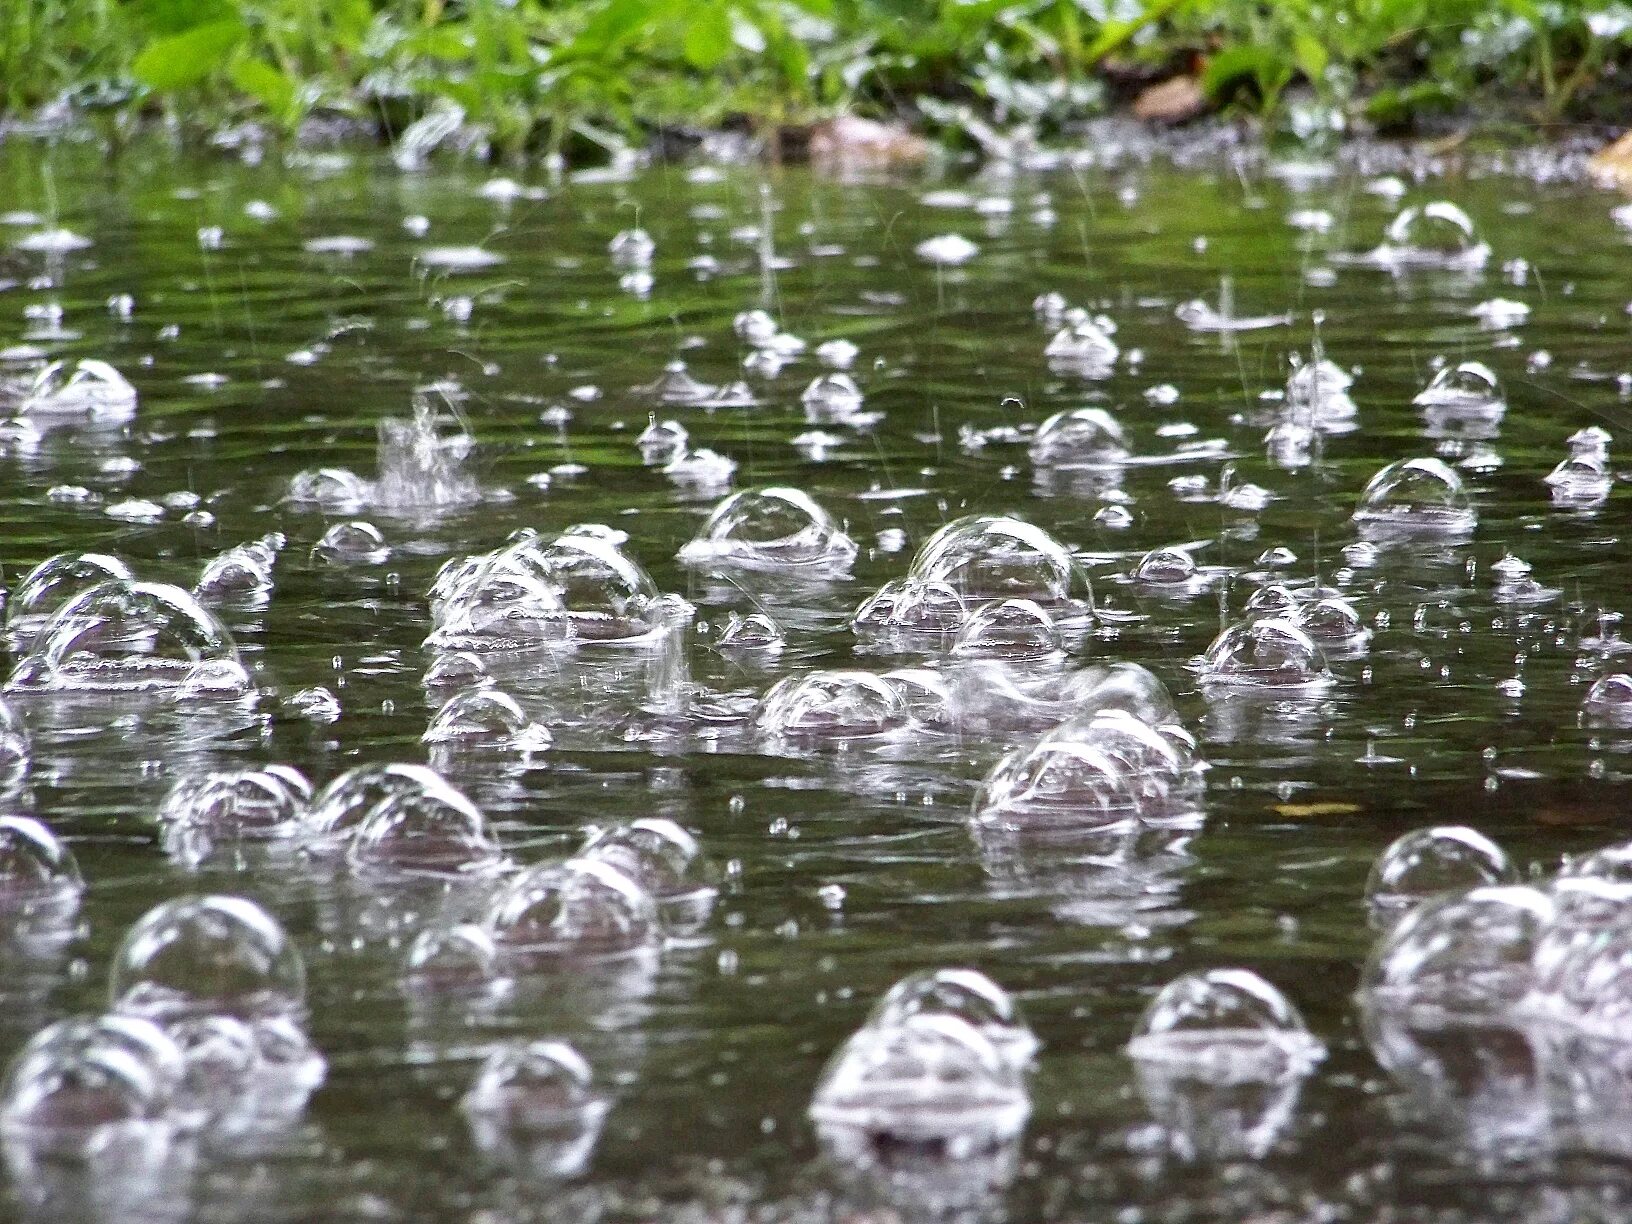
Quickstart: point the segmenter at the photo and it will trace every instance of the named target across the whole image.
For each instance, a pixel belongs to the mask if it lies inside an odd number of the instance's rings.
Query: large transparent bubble
[[[1329,653],[1350,656],[1364,652],[1372,634],[1361,620],[1360,613],[1348,599],[1337,595],[1327,595],[1298,604],[1290,618],[1302,631]]]
[[[84,416],[105,420],[125,420],[134,415],[137,405],[137,392],[127,379],[105,361],[85,359],[72,362],[54,361],[42,368],[23,399],[18,411],[26,415]]]
[[[969,610],[962,596],[948,583],[909,577],[887,581],[857,608],[851,622],[854,633],[871,643],[929,650],[943,649],[968,619]]]
[[[1371,261],[1390,268],[1441,268],[1457,270],[1476,270],[1484,266],[1490,255],[1489,245],[1478,240],[1472,220],[1463,209],[1447,201],[1434,201],[1427,204],[1408,206],[1395,216],[1387,228],[1384,243],[1371,254]]]
[[[109,1016],[64,1019],[38,1032],[13,1059],[0,1092],[0,1125],[7,1138],[38,1148],[66,1153],[88,1151],[122,1129],[169,1125],[185,1071],[184,1057],[177,1046],[158,1026],[139,1018]]]
[[[999,658],[1011,660],[1044,659],[1060,654],[1064,644],[1061,632],[1049,612],[1031,599],[1007,599],[982,604],[972,612],[954,640],[951,650],[954,656]]]
[[[1278,691],[1324,685],[1332,679],[1323,649],[1302,629],[1287,619],[1270,618],[1247,621],[1227,628],[1214,640],[1201,660],[1200,673],[1205,684],[1246,689],[1265,689]]]
[[[1050,609],[1069,604],[1076,610],[1092,611],[1092,594],[1086,574],[1068,548],[1045,531],[1028,522],[1010,516],[976,515],[953,520],[935,532],[921,547],[911,563],[910,576],[920,581],[946,584],[967,601],[978,602],[1015,598],[1030,599]]]
[[[1522,886],[1489,886],[1424,901],[1378,941],[1363,972],[1361,989],[1377,1004],[1420,1006],[1456,1012],[1499,1012],[1517,1005],[1530,991],[1534,982],[1533,961],[1537,944],[1554,915],[1553,901],[1543,892]]]
[[[1102,317],[1095,319],[1083,317],[1067,323],[1053,334],[1043,350],[1051,371],[1094,378],[1107,377],[1121,352],[1112,337],[1113,327]]]
[[[259,606],[269,597],[274,585],[274,568],[278,554],[285,542],[281,533],[272,533],[257,540],[227,549],[210,559],[204,566],[192,593],[205,604]]]
[[[36,565],[14,587],[5,606],[6,627],[21,648],[26,649],[37,631],[65,604],[82,593],[110,580],[136,581],[134,576],[122,560],[110,555],[95,553],[59,553]]]
[[[831,1058],[817,1086],[808,1112],[819,1128],[854,1129],[910,1143],[954,1143],[982,1147],[998,1144],[1019,1134],[1031,1109],[1020,1065],[1003,1055],[984,1033],[952,1014],[921,1012],[888,1027],[865,1026],[850,1037]]]
[[[556,864],[544,864],[528,869],[506,885],[488,907],[483,921],[504,953],[530,958],[594,958],[624,956],[653,948],[661,932],[655,899],[640,885],[607,861],[579,858]]]
[[[1375,921],[1386,924],[1425,899],[1447,893],[1462,892],[1481,886],[1516,883],[1518,875],[1502,849],[1476,830],[1462,826],[1440,826],[1410,831],[1390,844],[1373,865],[1366,887],[1366,897]]]
[[[441,793],[449,787],[446,781],[432,769],[417,764],[392,763],[354,767],[333,779],[312,798],[305,820],[303,834],[313,850],[332,849],[347,842],[373,809],[388,798]]]
[[[45,824],[31,817],[9,815],[0,817],[0,911],[13,921],[34,914],[49,916],[65,909],[71,912],[83,889],[83,881],[73,853]]]
[[[1505,401],[1497,376],[1486,364],[1476,361],[1465,361],[1454,365],[1447,364],[1439,370],[1426,388],[1414,397],[1413,404],[1422,407],[1432,407],[1467,413],[1494,415],[1505,411]]]
[[[1114,465],[1126,459],[1129,453],[1126,437],[1121,424],[1104,409],[1086,407],[1056,413],[1043,422],[1030,444],[1030,457],[1037,465],[1061,469],[1083,466]]]
[[[701,568],[720,567],[769,572],[784,571],[829,575],[847,574],[858,552],[855,543],[807,493],[787,486],[739,491],[717,505],[695,538],[677,554],[683,563]]]
[[[718,894],[714,873],[696,838],[672,820],[659,817],[646,817],[594,833],[579,853],[581,858],[606,862],[640,885],[651,895],[666,929],[673,934],[693,934],[706,923]]]
[[[469,689],[454,695],[435,712],[421,740],[425,744],[499,748],[527,752],[542,751],[551,745],[553,737],[548,727],[531,720],[512,696],[497,689],[484,687]]]
[[[249,1021],[279,1017],[298,1018],[305,1009],[305,973],[302,958],[279,922],[254,902],[234,895],[177,897],[152,909],[128,930],[116,953],[110,978],[110,996],[115,1011],[166,1023],[203,1015],[226,1015]]]
[[[1087,739],[1076,736],[1045,736],[1030,747],[1010,749],[989,772],[978,789],[973,804],[973,819],[977,827],[1031,834],[1123,828],[1139,819],[1140,806],[1125,768],[1107,752]]]
[[[1461,536],[1472,532],[1477,517],[1460,475],[1438,458],[1413,458],[1389,464],[1374,475],[1361,493],[1353,518],[1363,532],[1386,536]]]
[[[7,687],[20,691],[87,691],[120,692],[170,690],[203,695],[238,696],[253,688],[227,629],[186,590],[165,584],[111,580],[83,591],[63,604],[39,632],[31,650],[14,668]]]
[[[347,850],[347,862],[354,871],[378,877],[404,876],[443,879],[465,879],[489,875],[505,867],[504,853],[487,829],[484,815],[466,796],[444,781],[439,784],[388,795],[375,804],[356,828]]]
[[[303,471],[291,478],[285,501],[333,513],[355,513],[373,501],[374,491],[371,483],[350,469],[328,467]]]
[[[559,1178],[576,1176],[587,1167],[611,1102],[595,1088],[590,1064],[571,1046],[559,1040],[510,1041],[495,1048],[483,1063],[461,1104],[469,1122],[475,1145],[485,1156],[538,1177]]]
[[[881,677],[866,671],[816,671],[782,679],[765,694],[756,720],[761,729],[772,735],[818,740],[844,740],[884,735],[904,728],[910,720],[899,692]]]
[[[863,399],[862,393],[852,377],[844,372],[831,372],[819,376],[808,385],[802,396],[807,421],[814,423],[841,422],[854,418],[861,410]]]
[[[161,803],[156,817],[162,825],[186,826],[216,837],[250,840],[276,839],[293,836],[300,830],[310,792],[309,785],[298,772],[286,767],[282,769],[249,769],[219,772],[183,779],[174,784]]]
[[[417,936],[410,947],[405,963],[404,978],[410,988],[429,992],[482,990],[494,988],[504,980],[498,945],[486,927],[473,923],[458,923],[453,925],[428,927]]]
[[[1136,1060],[1180,1066],[1206,1078],[1224,1081],[1273,1079],[1302,1074],[1324,1056],[1324,1045],[1310,1034],[1301,1016],[1277,989],[1255,973],[1240,969],[1217,969],[1184,975],[1167,984],[1148,1005],[1127,1048]]]
[[[915,1015],[950,1015],[967,1023],[988,1039],[1008,1061],[1022,1067],[1029,1062],[1040,1045],[1010,994],[983,973],[966,967],[920,971],[898,981],[876,1002],[867,1019],[867,1026],[881,1029],[899,1026]]]

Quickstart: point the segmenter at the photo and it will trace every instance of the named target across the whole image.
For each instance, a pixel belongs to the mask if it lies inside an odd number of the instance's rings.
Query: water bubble
[[[56,611],[76,596],[109,580],[135,581],[134,576],[120,558],[98,553],[65,553],[57,554],[36,565],[13,589],[5,605],[6,625],[25,647],[34,631],[47,622]]]
[[[849,369],[859,355],[859,349],[854,343],[846,339],[839,338],[824,342],[816,347],[815,354],[818,360],[835,369]]]
[[[1567,448],[1572,455],[1594,456],[1598,458],[1607,460],[1612,439],[1608,431],[1598,426],[1589,426],[1575,432],[1566,441]]]
[[[806,346],[803,340],[782,331],[772,316],[765,311],[756,309],[739,313],[733,320],[733,329],[737,336],[759,353],[771,355],[785,359],[803,351]]]
[[[1394,462],[1375,473],[1362,492],[1353,519],[1362,529],[1385,535],[1419,535],[1452,536],[1469,534],[1477,519],[1460,475],[1437,458],[1416,458]]]
[[[608,862],[578,858],[558,864],[541,864],[523,872],[503,888],[485,912],[484,923],[504,953],[533,958],[617,957],[651,949],[661,930],[655,902],[646,890]]]
[[[881,678],[895,690],[911,719],[921,726],[934,729],[948,729],[954,721],[953,696],[950,687],[939,673],[927,668],[898,668],[883,673]]]
[[[1405,268],[1418,267],[1474,270],[1484,266],[1490,254],[1490,247],[1477,239],[1473,222],[1465,211],[1448,201],[1436,201],[1421,205],[1408,206],[1395,216],[1385,231],[1385,242],[1371,255],[1374,261],[1385,266]]]
[[[1462,413],[1499,414],[1505,410],[1505,400],[1496,375],[1486,364],[1476,361],[1464,361],[1453,366],[1447,365],[1441,368],[1425,389],[1418,393],[1412,401],[1416,406],[1455,410]]]
[[[530,752],[549,748],[553,737],[548,727],[532,721],[509,694],[496,689],[481,687],[454,694],[433,716],[421,739],[423,743],[502,747]]]
[[[459,879],[490,875],[507,865],[502,849],[489,833],[482,812],[461,792],[439,778],[437,784],[387,795],[374,805],[355,829],[345,854],[353,871],[390,878],[395,876]]]
[[[1348,372],[1331,360],[1318,357],[1314,360],[1296,365],[1286,383],[1285,398],[1288,405],[1308,410],[1312,415],[1329,420],[1346,419],[1354,415],[1355,405],[1347,394],[1355,379]]]
[[[678,557],[684,564],[701,567],[719,566],[757,571],[806,571],[830,576],[848,573],[858,551],[855,543],[807,493],[786,486],[739,491],[718,504],[694,539],[680,550]]]
[[[706,923],[718,894],[712,870],[695,837],[674,822],[662,817],[648,817],[600,831],[591,837],[580,852],[580,858],[608,863],[646,890],[652,897],[666,929],[673,934],[693,934]]]
[[[1493,298],[1480,302],[1467,312],[1477,320],[1481,327],[1488,330],[1505,330],[1517,327],[1525,323],[1531,314],[1531,307],[1524,302],[1503,298]]]
[[[669,405],[703,405],[715,400],[720,388],[695,378],[688,370],[684,362],[678,359],[668,362],[658,380],[632,389],[637,393]],[[678,430],[683,441],[685,431],[675,423],[668,423]],[[646,442],[641,442],[643,453],[646,449]]]
[[[1463,892],[1476,887],[1516,883],[1517,874],[1503,850],[1474,829],[1461,826],[1439,826],[1411,831],[1390,844],[1374,864],[1366,885],[1366,898],[1375,922],[1389,922],[1416,904],[1443,893]]]
[[[1363,624],[1358,610],[1345,597],[1328,595],[1299,605],[1291,618],[1300,629],[1328,652],[1341,651],[1352,653],[1363,648],[1370,639],[1370,631]]]
[[[683,425],[673,420],[659,421],[654,417],[635,441],[642,454],[643,462],[650,466],[665,464],[686,453],[689,443],[689,434]]]
[[[1308,1030],[1301,1016],[1277,989],[1256,974],[1243,969],[1217,969],[1184,975],[1168,983],[1146,1007],[1127,1049],[1135,1060],[1183,1067],[1188,1071],[1221,1081],[1271,1079],[1303,1074],[1324,1056],[1324,1046]]]
[[[972,260],[979,252],[979,246],[958,234],[945,234],[923,240],[914,247],[915,253],[922,261],[940,266],[960,266]]]
[[[1128,450],[1125,434],[1120,423],[1105,410],[1088,407],[1059,412],[1045,420],[1030,443],[1030,456],[1036,465],[1066,470],[1076,467],[1096,467],[1115,464],[1127,458]]]
[[[1501,1012],[1522,1000],[1532,988],[1534,955],[1538,941],[1554,916],[1554,904],[1544,892],[1522,886],[1488,886],[1424,901],[1379,940],[1363,972],[1362,990],[1379,1004],[1419,1006],[1465,1012]]]
[[[766,693],[757,716],[758,725],[772,735],[821,740],[843,740],[883,735],[903,728],[909,719],[898,691],[876,674],[856,670],[828,670],[783,678]]]
[[[752,613],[745,617],[732,612],[716,641],[717,648],[724,650],[779,652],[786,644],[785,634],[772,618],[762,613]]]
[[[635,228],[619,232],[608,244],[608,250],[614,265],[621,267],[645,267],[651,263],[655,252],[655,242],[644,229]]]
[[[1022,1067],[1030,1061],[1040,1044],[1027,1024],[1012,996],[977,969],[946,968],[917,972],[897,982],[877,1002],[867,1017],[866,1026],[883,1030],[899,1025],[916,1015],[948,1015],[964,1021],[988,1039],[1009,1062]]]
[[[371,484],[349,469],[332,467],[303,471],[291,479],[286,498],[290,503],[307,504],[328,512],[346,513],[358,511],[371,500],[373,493]]]
[[[20,916],[47,915],[76,906],[84,885],[72,851],[46,825],[28,816],[0,815],[0,907],[14,923]]]
[[[1607,498],[1613,486],[1613,478],[1608,470],[1607,460],[1592,452],[1570,453],[1543,479],[1551,488],[1552,499],[1558,504],[1572,506],[1593,506]]]
[[[86,416],[108,420],[123,420],[133,416],[137,406],[137,391],[114,367],[103,361],[86,359],[70,363],[59,361],[52,362],[40,370],[17,411],[26,415]]]
[[[853,378],[843,372],[834,372],[818,376],[808,385],[802,396],[807,420],[814,423],[829,421],[843,421],[858,414],[863,402],[863,395]]]
[[[1590,723],[1617,727],[1632,726],[1632,676],[1625,673],[1614,673],[1598,679],[1588,691],[1582,703],[1583,714]]]
[[[972,515],[948,522],[925,541],[912,561],[909,572],[916,580],[947,584],[965,600],[982,601],[1015,598],[1029,599],[1051,609],[1070,604],[1091,613],[1092,595],[1087,576],[1068,548],[1045,531],[1023,520],[1008,516]]]
[[[1164,547],[1149,551],[1136,563],[1131,576],[1135,581],[1156,586],[1181,586],[1191,582],[1197,577],[1197,566],[1191,554],[1181,549]]]
[[[942,646],[968,619],[968,608],[959,593],[948,583],[908,577],[888,581],[862,603],[852,617],[851,626],[858,636],[873,638],[922,638],[930,649]]]
[[[1138,805],[1123,766],[1108,753],[1083,735],[1050,732],[1028,747],[1010,749],[989,772],[978,789],[972,807],[976,827],[1028,834],[1075,833],[1082,830],[1124,828],[1139,817]]]
[[[1323,650],[1305,631],[1289,620],[1266,617],[1239,623],[1224,630],[1209,647],[1201,662],[1201,679],[1210,684],[1247,688],[1261,687],[1280,690],[1326,684],[1332,679]]]
[[[475,1146],[490,1158],[540,1177],[559,1178],[578,1176],[587,1166],[611,1103],[593,1087],[591,1067],[572,1046],[554,1039],[502,1043],[489,1054],[460,1104],[469,1121]]]
[[[388,764],[358,766],[339,775],[322,788],[312,799],[305,818],[303,833],[309,847],[316,850],[331,849],[348,841],[370,813],[388,799],[416,795],[436,794],[448,787],[446,781],[432,769],[416,764],[392,763]]]
[[[1089,319],[1083,318],[1057,330],[1044,348],[1044,354],[1051,368],[1062,373],[1073,373],[1088,377],[1103,377],[1109,374],[1120,352],[1103,319]]]
[[[144,1020],[128,1017],[66,1018],[36,1033],[13,1060],[0,1093],[0,1125],[8,1137],[58,1153],[89,1152],[123,1129],[162,1126],[167,1121],[184,1073],[183,1053],[160,1028]]]
[[[218,604],[252,604],[265,599],[273,589],[273,573],[278,553],[285,541],[281,533],[273,533],[252,542],[232,547],[218,554],[206,563],[192,592],[203,602]]]
[[[1063,640],[1059,629],[1048,612],[1034,601],[1027,599],[1010,599],[985,603],[976,608],[959,631],[951,649],[954,656],[973,657],[996,657],[1010,659],[1036,659],[1058,655],[1063,650]]]
[[[498,946],[486,927],[474,923],[460,923],[452,925],[427,927],[415,938],[406,958],[404,977],[412,988],[436,991],[452,989],[461,990],[494,988],[503,980]]]
[[[305,970],[300,954],[277,920],[253,902],[240,896],[183,896],[157,905],[129,929],[116,952],[110,979],[110,995],[114,1011],[166,1023],[203,1015],[228,1015],[247,1021],[280,1016],[298,1019],[305,1009]]]
[[[332,524],[312,550],[313,557],[337,566],[381,564],[389,558],[390,551],[379,529],[364,520]]]
[[[311,792],[303,777],[293,771],[275,772],[271,769],[243,769],[181,779],[173,785],[161,803],[156,818],[164,826],[181,826],[214,838],[261,840],[290,837],[299,830]]]
[[[820,1129],[837,1128],[884,1136],[908,1143],[938,1143],[977,1148],[1000,1144],[1021,1132],[1031,1107],[1020,1068],[969,1022],[947,1013],[918,1013],[888,1027],[865,1026],[850,1037],[831,1058],[818,1083],[808,1113]]]
[[[86,691],[117,692],[169,690],[197,695],[234,696],[249,692],[252,686],[227,629],[188,592],[176,586],[114,579],[93,586],[63,603],[38,633],[29,652],[14,668],[7,687],[19,691]]]

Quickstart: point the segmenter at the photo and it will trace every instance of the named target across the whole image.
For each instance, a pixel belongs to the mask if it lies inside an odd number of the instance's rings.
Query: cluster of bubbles
[[[291,1126],[324,1076],[325,1064],[305,1035],[305,973],[302,958],[279,923],[253,902],[240,896],[183,896],[158,905],[129,929],[114,956],[109,983],[110,1010],[100,1015],[69,1017],[40,1030],[13,1059],[0,1092],[0,1137],[12,1170],[34,1170],[40,1162],[91,1162],[121,1177],[144,1176],[169,1165],[183,1148],[226,1149],[258,1142]],[[40,849],[38,862],[61,880],[62,864]],[[24,1190],[43,1191],[49,1182],[29,1179]]]

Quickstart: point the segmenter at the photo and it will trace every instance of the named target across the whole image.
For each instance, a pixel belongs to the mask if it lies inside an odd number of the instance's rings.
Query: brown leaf
[[[922,162],[929,156],[931,149],[929,142],[899,123],[883,123],[861,117],[844,115],[814,125],[809,132],[809,155],[814,162],[845,166],[885,166]]]
[[[1196,78],[1189,76],[1178,76],[1144,89],[1133,102],[1133,113],[1141,120],[1166,124],[1181,124],[1197,117],[1206,111],[1208,104],[1204,93]]]
[[[1607,147],[1601,150],[1590,159],[1589,166],[1595,174],[1613,185],[1632,190],[1632,132],[1628,132]]]

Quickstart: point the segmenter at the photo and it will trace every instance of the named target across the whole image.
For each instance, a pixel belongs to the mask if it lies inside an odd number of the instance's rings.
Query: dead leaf
[[[890,166],[923,162],[930,155],[931,147],[928,141],[900,123],[884,123],[856,116],[842,115],[815,125],[810,129],[808,147],[811,161],[838,166]]]
[[[1589,166],[1593,173],[1610,184],[1632,190],[1632,132],[1628,132],[1589,159]]]
[[[1292,819],[1303,819],[1315,817],[1353,814],[1362,811],[1361,805],[1337,801],[1298,804],[1286,803],[1275,805],[1273,809],[1277,814]]]
[[[1197,117],[1208,109],[1207,98],[1195,77],[1179,76],[1141,90],[1133,104],[1133,113],[1141,120],[1172,125],[1181,124]]]

